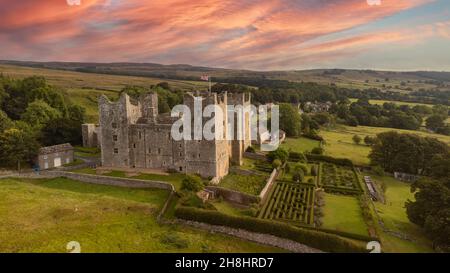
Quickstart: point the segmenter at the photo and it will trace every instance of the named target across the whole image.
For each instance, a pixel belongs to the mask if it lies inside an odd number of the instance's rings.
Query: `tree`
[[[352,139],[354,143],[358,145],[360,144],[362,140],[360,136],[358,135],[354,135]]]
[[[370,136],[366,136],[364,139],[364,143],[367,145],[371,146],[372,145],[376,142],[376,139],[375,138]]]
[[[432,172],[433,159],[438,155],[448,155],[450,149],[447,144],[436,139],[427,137],[426,138],[411,134],[403,134],[393,131],[382,133],[377,135],[377,141],[372,147],[369,157],[371,161],[371,165],[379,165],[389,172],[393,172],[397,171],[414,174],[425,175],[430,175]]]
[[[289,152],[281,147],[277,149],[277,150],[269,152],[267,155],[267,159],[268,158],[270,162],[272,162],[278,159],[279,160],[283,163],[287,161],[289,157]]]
[[[434,247],[437,247],[446,252],[450,251],[450,191],[449,186],[440,181],[428,179],[424,178],[414,182],[411,189],[415,194],[415,201],[406,201],[406,209],[408,217],[410,221],[424,228],[427,234],[432,239]]]
[[[275,159],[272,163],[272,167],[276,169],[278,169],[282,164],[281,160],[277,159]]]
[[[38,152],[39,145],[34,136],[30,128],[26,129],[11,128],[6,130],[0,134],[0,160],[3,164],[10,165],[17,164],[18,171],[20,170],[21,162],[29,162],[35,158]]]
[[[85,108],[78,105],[72,105],[68,107],[68,118],[79,123],[80,125],[84,123],[86,118],[86,110]]]
[[[41,130],[40,141],[44,146],[48,146],[66,143],[70,143],[74,145],[83,143],[82,142],[81,124],[77,121],[71,119],[65,118],[60,118],[49,121]]]
[[[293,176],[292,175],[292,180],[295,182],[302,182],[304,179],[304,173],[302,169],[297,169],[299,170],[295,170]]]
[[[286,132],[287,136],[293,137],[298,136],[300,135],[301,129],[301,118],[299,112],[290,104],[283,103],[279,105],[280,116],[279,125],[280,129]]]
[[[12,126],[12,122],[6,114],[6,113],[1,110],[0,111],[0,133],[1,133],[5,130],[11,127]]]
[[[200,177],[196,176],[186,176],[182,181],[181,190],[194,192],[198,192],[202,190],[204,187],[204,185]]]
[[[446,117],[439,115],[434,114],[434,115],[431,116],[427,118],[426,123],[426,128],[432,130],[432,131],[436,131],[440,128],[445,126],[445,121]]]
[[[46,124],[51,120],[61,117],[61,113],[57,110],[48,105],[47,103],[41,100],[37,100],[29,104],[26,110],[22,115],[22,120],[27,123],[34,127],[40,128]]]

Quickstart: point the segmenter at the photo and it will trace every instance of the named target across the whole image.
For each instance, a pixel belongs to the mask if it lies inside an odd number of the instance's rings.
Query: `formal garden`
[[[268,199],[268,200],[261,210],[258,217],[264,219],[276,220],[295,223],[312,224],[314,220],[314,186],[305,184],[280,182],[275,185],[273,192]]]
[[[319,185],[323,187],[327,192],[335,192],[343,194],[358,194],[362,192],[360,183],[358,177],[353,168],[353,167],[337,165],[332,163],[325,162],[320,164],[321,168],[321,177]]]

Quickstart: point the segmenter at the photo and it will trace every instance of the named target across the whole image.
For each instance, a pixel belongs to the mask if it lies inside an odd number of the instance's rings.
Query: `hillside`
[[[246,78],[254,80],[271,81],[278,80],[298,82],[315,82],[325,84],[335,84],[340,87],[357,88],[362,89],[375,88],[400,92],[415,91],[421,89],[430,89],[434,88],[441,89],[450,87],[450,72],[427,72],[423,71],[411,72],[378,71],[370,70],[326,69],[307,70],[297,71],[257,71],[215,68],[195,66],[181,64],[167,65],[148,63],[94,63],[40,62],[0,61],[0,64],[73,71],[117,75],[139,76],[163,79],[185,80],[194,81],[198,80],[201,75],[207,74],[218,80],[225,82],[233,82],[233,78]]]

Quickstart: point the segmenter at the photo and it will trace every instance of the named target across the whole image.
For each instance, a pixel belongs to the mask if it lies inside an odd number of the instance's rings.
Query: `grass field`
[[[264,187],[268,176],[258,175],[245,175],[230,173],[221,180],[219,186],[222,187],[242,192],[253,195],[259,195],[261,191]]]
[[[318,147],[320,146],[320,142],[318,141],[302,137],[298,137],[300,138],[286,138],[285,142],[281,143],[281,147],[287,150],[294,152],[310,152],[313,148]]]
[[[98,121],[98,96],[105,95],[110,99],[114,100],[118,98],[119,91],[124,87],[128,85],[133,85],[147,87],[162,82],[168,82],[171,87],[187,91],[198,89],[206,89],[209,83],[198,81],[188,81],[172,80],[144,77],[123,76],[76,72],[60,70],[56,70],[40,68],[34,68],[2,64],[0,67],[0,72],[9,77],[20,79],[32,76],[44,76],[50,84],[55,86],[61,88],[65,95],[66,99],[75,104],[86,107],[87,121],[94,123]]]
[[[323,209],[324,214],[322,227],[327,229],[331,229],[340,231],[362,235],[368,235],[367,227],[362,216],[362,212],[359,205],[358,201],[356,197],[339,195],[335,195],[326,193],[324,196],[325,198],[325,205]]]
[[[81,252],[277,252],[281,250],[229,237],[176,225],[161,225],[157,223],[155,217],[168,196],[168,192],[160,190],[127,189],[116,187],[87,184],[66,179],[59,178],[48,180],[26,180],[6,179],[0,180],[0,248],[0,252],[66,252],[66,244],[71,241],[78,241],[81,245]]]
[[[369,100],[370,104],[378,105],[382,106],[385,103],[393,103],[397,105],[407,105],[411,107],[418,106],[416,105],[421,105],[431,107],[434,105],[430,104],[418,103],[410,102],[394,101],[382,100]],[[351,102],[355,102],[359,100],[351,98],[350,100]]]
[[[112,171],[101,175],[116,177],[137,179],[149,180],[165,182],[169,182],[174,186],[176,190],[180,190],[182,181],[186,176],[180,173],[173,173],[165,175],[161,174],[138,174],[134,176],[127,176],[124,171]],[[81,169],[75,170],[73,172],[79,173],[92,174],[96,174],[96,170],[91,168],[85,168]]]
[[[325,150],[325,154],[335,157],[351,159],[355,164],[361,165],[365,165],[369,164],[368,156],[370,151],[370,147],[363,144],[357,145],[353,143],[352,137],[356,134],[363,138],[368,135],[373,136],[380,133],[390,131],[396,131],[400,133],[405,133],[416,134],[425,137],[434,137],[450,145],[450,136],[447,136],[419,131],[415,131],[378,127],[374,127],[360,126],[356,127],[344,126],[339,126],[330,130],[321,130],[320,135],[326,140]]]
[[[391,177],[382,177],[371,175],[372,179],[377,183],[384,183],[386,187],[385,197],[386,201],[386,205],[376,201],[375,206],[386,228],[393,231],[404,235],[413,241],[401,239],[385,233],[381,233],[381,238],[384,249],[389,252],[432,252],[431,244],[424,234],[420,227],[410,222],[406,214],[406,210],[404,206],[405,202],[409,199],[414,201],[414,197],[410,190],[410,185],[399,181]]]

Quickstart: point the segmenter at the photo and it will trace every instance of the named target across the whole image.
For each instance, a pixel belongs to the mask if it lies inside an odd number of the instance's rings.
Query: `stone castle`
[[[246,149],[251,145],[250,114],[245,112],[242,113],[244,136],[243,140],[229,140],[225,138],[217,140],[193,140],[185,140],[175,141],[171,135],[171,129],[174,122],[180,119],[179,117],[171,117],[169,113],[158,113],[158,97],[156,93],[142,94],[136,102],[126,94],[122,94],[117,102],[111,102],[103,95],[99,100],[99,125],[84,124],[82,129],[83,135],[83,142],[85,146],[99,146],[101,150],[103,167],[111,168],[118,167],[122,168],[153,169],[168,171],[175,171],[190,174],[198,174],[203,177],[219,179],[228,174],[230,164],[242,165],[243,155]],[[207,105],[217,105],[223,110],[225,121],[229,118],[227,111],[229,105],[241,105],[245,107],[250,105],[250,94],[242,93],[225,93],[197,92],[196,94],[186,93],[183,99],[185,104],[194,114],[194,99],[201,97],[202,112]],[[224,121],[224,135],[230,129],[236,137],[237,126],[229,127],[229,123]],[[191,124],[193,124],[194,115],[191,114]],[[203,125],[209,118],[203,118]],[[234,117],[237,121],[238,116],[235,112]]]

